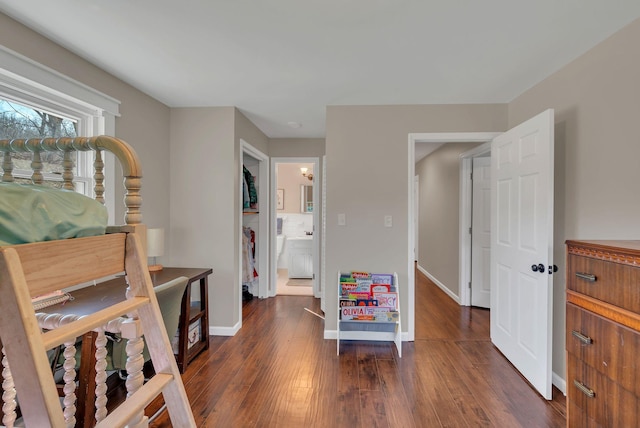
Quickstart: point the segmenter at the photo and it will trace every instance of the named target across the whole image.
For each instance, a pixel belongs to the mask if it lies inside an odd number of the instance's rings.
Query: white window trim
[[[55,111],[60,112],[70,117],[79,119],[82,124],[79,130],[79,134],[84,136],[107,135],[115,136],[115,118],[119,116],[120,101],[24,56],[1,45],[0,46],[0,93],[15,100],[50,108]],[[115,201],[114,192],[107,189],[115,189],[115,157],[109,153],[105,153],[103,159],[105,163],[105,202],[111,223],[115,217]]]

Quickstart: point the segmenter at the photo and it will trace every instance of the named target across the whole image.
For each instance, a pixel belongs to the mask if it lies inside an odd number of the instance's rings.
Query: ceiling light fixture
[[[313,180],[313,174],[308,172],[308,168],[304,167],[302,167],[300,168],[302,176],[306,177],[307,178],[311,181]]]
[[[297,129],[301,127],[302,125],[301,123],[293,121],[291,121],[286,124],[292,128]]]

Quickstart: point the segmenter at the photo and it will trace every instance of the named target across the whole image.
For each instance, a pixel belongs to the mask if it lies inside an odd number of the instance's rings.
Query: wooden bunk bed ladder
[[[88,331],[105,331],[107,325],[116,325],[123,337],[129,338],[127,368],[127,399],[108,415],[104,412],[98,416],[97,427],[144,427],[149,425],[143,409],[159,394],[163,394],[173,426],[177,428],[190,428],[196,426],[169,340],[167,336],[146,264],[145,254],[138,233],[118,233],[104,236],[34,243],[0,248],[0,333],[10,369],[25,423],[29,427],[67,427],[75,425],[74,392],[65,386],[65,409],[61,407],[46,351],[62,344],[73,344],[77,337]],[[31,296],[124,271],[128,282],[127,300],[85,317],[57,321],[57,327],[42,333],[31,302]],[[156,375],[144,385],[142,350],[143,344],[141,337],[144,333]],[[104,393],[95,395],[104,400]]]

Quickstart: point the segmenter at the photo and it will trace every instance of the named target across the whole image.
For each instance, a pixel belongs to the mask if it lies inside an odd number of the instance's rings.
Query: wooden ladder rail
[[[24,419],[29,426],[62,428],[67,426],[62,411],[46,354],[47,349],[70,340],[124,314],[140,321],[132,323],[132,328],[144,333],[156,375],[154,379],[127,396],[127,400],[98,425],[104,427],[124,426],[128,422],[130,427],[148,427],[148,421],[144,415],[144,407],[159,394],[163,394],[173,426],[177,428],[196,427],[168,336],[162,327],[162,318],[148,271],[141,242],[135,232],[97,237],[45,242],[0,248],[0,332],[14,377],[18,397],[23,397],[21,404]],[[32,296],[86,281],[88,273],[114,274],[125,270],[129,286],[126,301],[41,335],[31,302]],[[102,264],[88,263],[87,256],[103,260]],[[48,256],[59,261],[60,265],[52,265]],[[114,257],[119,251],[120,257]]]

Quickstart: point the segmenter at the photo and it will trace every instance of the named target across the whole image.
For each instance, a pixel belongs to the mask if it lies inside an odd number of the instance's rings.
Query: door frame
[[[407,268],[408,286],[408,299],[407,312],[408,330],[406,340],[411,341],[415,340],[415,263],[416,257],[415,226],[416,216],[414,211],[415,203],[414,189],[415,171],[415,143],[466,143],[473,142],[484,143],[489,142],[502,132],[453,132],[451,133],[408,133],[408,140],[408,246],[408,264]],[[461,203],[463,192],[470,197],[470,185],[466,183],[468,187],[462,188],[466,180],[461,180]],[[467,265],[463,266],[461,257],[459,268],[460,273],[470,269],[470,259],[466,261]],[[460,290],[465,291],[465,298],[470,302],[470,292],[460,285]],[[471,207],[471,203],[465,202],[465,206]],[[470,252],[470,237],[467,244]],[[462,208],[459,215],[462,216]],[[460,233],[461,238],[464,233]],[[460,247],[464,247],[461,242]]]
[[[319,234],[321,233],[319,208],[320,204],[320,188],[322,184],[321,180],[320,167],[319,157],[272,157],[271,160],[270,186],[272,198],[276,198],[277,188],[277,164],[282,163],[294,164],[295,163],[308,163],[313,164],[314,177],[313,182],[313,197],[314,209],[312,214],[314,231],[312,240],[313,262],[313,273],[312,286],[314,297],[320,298],[322,291],[320,285],[320,276],[321,271],[320,260]],[[270,272],[269,290],[268,297],[276,296],[277,292],[277,260],[276,256],[277,252],[277,220],[277,208],[275,203],[270,204],[270,220],[269,225],[271,248],[269,260]]]
[[[243,139],[240,139],[241,155],[239,161],[239,182],[242,183],[243,177],[243,158],[245,154],[250,156],[258,161],[258,198],[261,214],[258,219],[259,235],[257,244],[258,262],[257,270],[258,276],[258,297],[263,298],[267,296],[268,282],[268,271],[269,265],[266,261],[270,259],[269,230],[269,221],[268,216],[270,204],[269,195],[269,189],[268,156]],[[240,212],[238,238],[238,260],[242,260],[242,236],[243,210],[240,206]],[[242,284],[242,263],[239,263],[238,278],[239,285],[241,290]],[[242,295],[240,292],[238,301],[240,314],[242,314]]]

